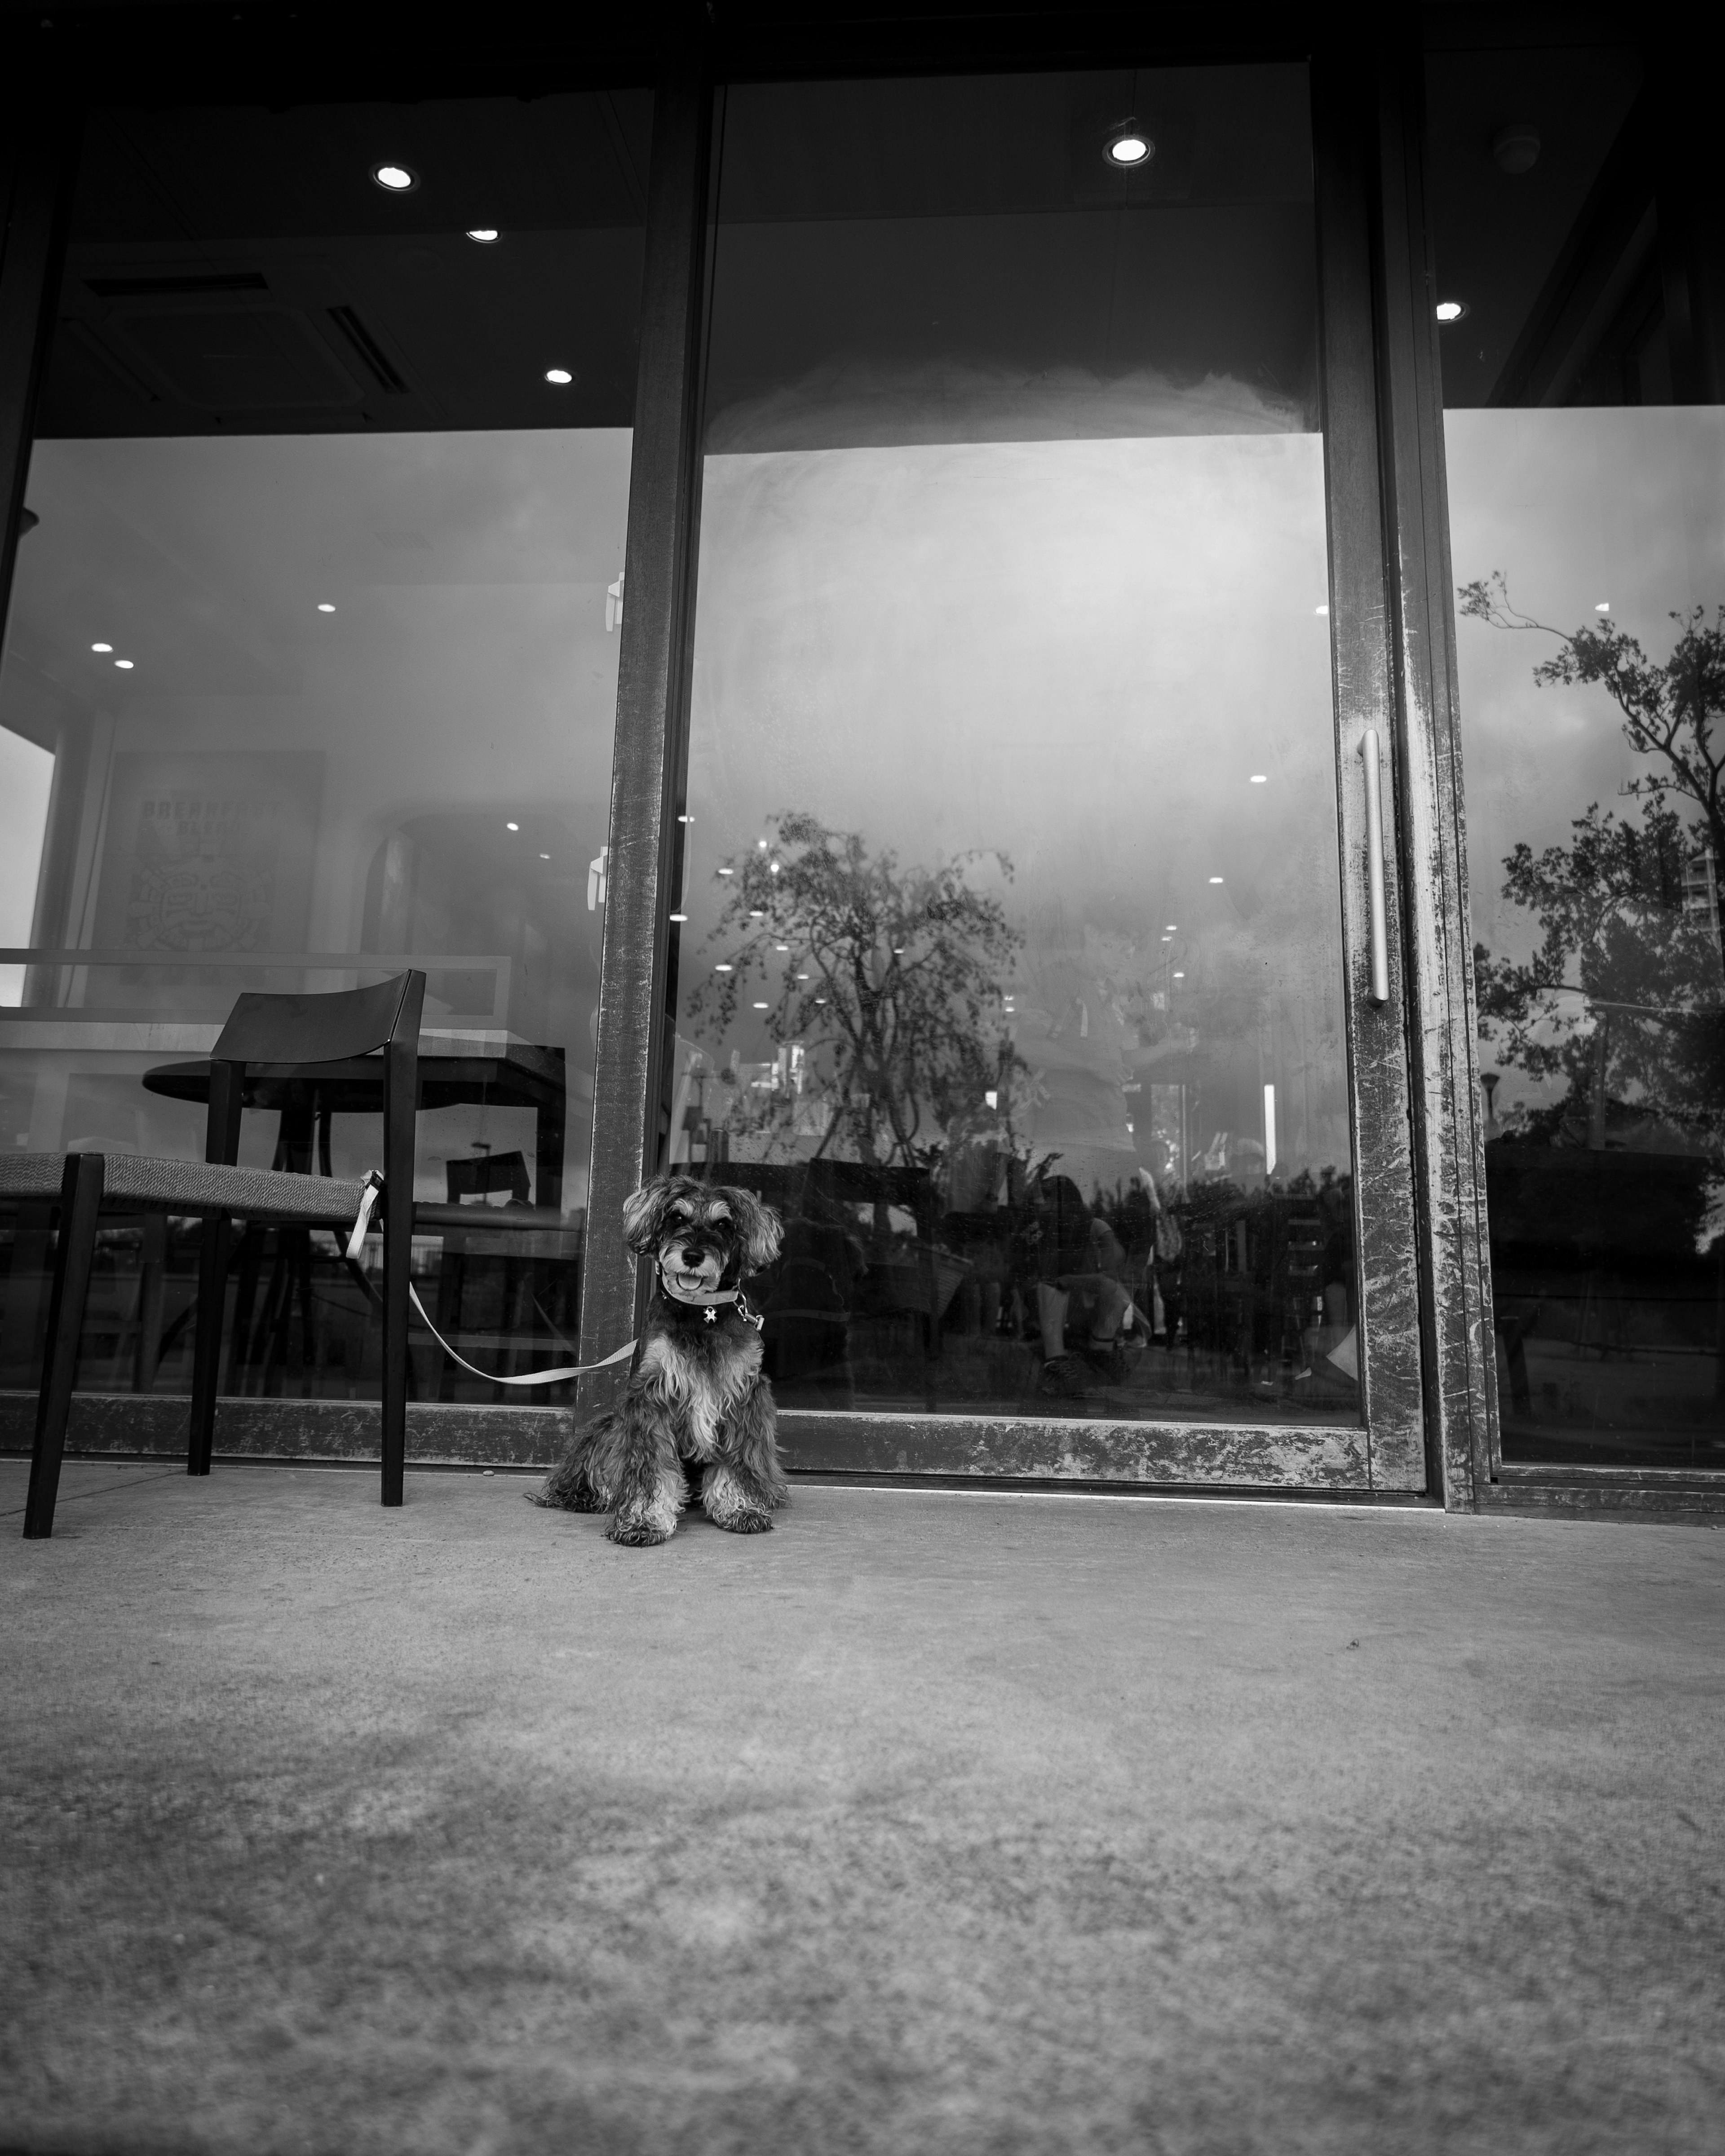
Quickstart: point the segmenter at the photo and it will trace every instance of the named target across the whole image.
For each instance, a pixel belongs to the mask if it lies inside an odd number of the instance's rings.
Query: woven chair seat
[[[104,1198],[171,1210],[233,1214],[254,1219],[351,1228],[358,1212],[363,1186],[360,1182],[172,1158],[110,1153],[104,1159]],[[66,1156],[54,1153],[0,1154],[0,1198],[53,1198],[60,1191]]]

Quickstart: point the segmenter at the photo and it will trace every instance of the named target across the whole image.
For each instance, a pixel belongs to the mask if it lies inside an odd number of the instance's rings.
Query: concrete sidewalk
[[[1185,2156],[1717,2151],[1725,2114],[1725,1537],[1708,1527],[1461,1518],[1422,1512],[802,1488],[774,1535],[736,1539],[694,1522],[661,1551],[617,1551],[595,1521],[530,1509],[520,1478],[409,1473],[407,1510],[384,1514],[372,1475],[323,1469],[70,1466],[53,1542],[22,1543],[23,1462],[0,1463],[0,1607],[5,1614],[0,2148],[424,2156],[1139,2151]]]

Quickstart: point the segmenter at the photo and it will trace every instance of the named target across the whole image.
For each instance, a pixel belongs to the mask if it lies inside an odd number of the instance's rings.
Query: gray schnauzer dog
[[[655,1287],[623,1402],[582,1428],[535,1499],[542,1505],[582,1512],[614,1512],[608,1537],[619,1545],[647,1546],[667,1541],[694,1492],[713,1523],[734,1533],[765,1532],[789,1493],[776,1453],[774,1399],[762,1365],[761,1318],[750,1312],[741,1283],[777,1256],[782,1234],[777,1216],[749,1192],[669,1175],[644,1184],[623,1209],[627,1248],[655,1260]]]

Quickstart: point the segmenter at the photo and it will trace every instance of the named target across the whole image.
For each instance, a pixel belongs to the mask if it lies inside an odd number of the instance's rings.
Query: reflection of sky
[[[1081,1058],[1113,1092],[1111,1145],[1130,1149],[1121,1084],[1137,1070],[1132,1028],[1104,1021],[1108,975],[1181,1000],[1226,963],[1305,1004],[1311,1151],[1343,1165],[1338,903],[1321,439],[1303,434],[1137,439],[955,443],[711,457],[706,470],[694,703],[686,953],[697,953],[718,906],[715,868],[777,811],[800,808],[921,864],[975,847],[1004,850],[1017,872],[1004,899],[1029,941],[1019,983],[1026,1054],[1083,998],[1091,1024]],[[1262,1116],[1263,1043],[1255,1032],[1213,1106],[1217,1117],[1253,1128]],[[767,1038],[739,1021],[736,1042],[747,1059],[765,1055]]]
[[[1666,659],[1677,634],[1669,613],[1725,602],[1725,410],[1710,407],[1448,411],[1445,415],[1453,571],[1457,586],[1503,571],[1516,608],[1564,633],[1597,622],[1599,602],[1655,661]],[[1503,862],[1518,840],[1537,850],[1568,841],[1570,823],[1594,802],[1639,819],[1640,804],[1617,798],[1620,784],[1655,767],[1623,742],[1620,713],[1603,687],[1537,687],[1532,669],[1559,649],[1557,637],[1503,630],[1467,619],[1457,623],[1472,932],[1497,955],[1527,956],[1539,940],[1532,916],[1502,899]],[[1538,1090],[1517,1073],[1514,1090]]]

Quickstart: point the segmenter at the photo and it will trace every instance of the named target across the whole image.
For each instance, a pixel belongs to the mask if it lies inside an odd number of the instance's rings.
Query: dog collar
[[[687,1306],[703,1307],[706,1323],[716,1324],[721,1306],[735,1304],[745,1322],[760,1329],[764,1321],[751,1311],[741,1288],[686,1292],[674,1287],[661,1261],[655,1266],[661,1289],[669,1299]]]

